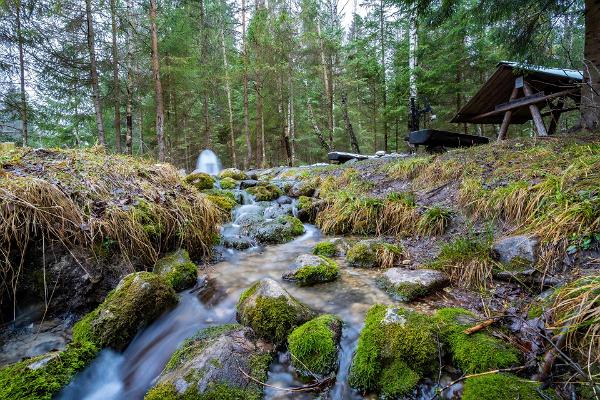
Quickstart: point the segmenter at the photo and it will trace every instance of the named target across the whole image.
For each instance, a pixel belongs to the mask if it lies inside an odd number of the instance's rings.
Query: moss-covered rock
[[[164,278],[156,274],[148,272],[138,272],[125,276],[118,285],[95,310],[89,313],[73,326],[73,340],[78,343],[91,342],[99,348],[109,347],[118,350],[123,350],[138,332],[142,328],[154,320],[171,307],[177,303],[177,297],[172,287],[166,282]]]
[[[379,393],[383,396],[394,398],[409,394],[414,388],[422,376],[434,368],[436,364],[437,355],[436,334],[435,327],[430,317],[414,312],[399,308],[388,307],[384,305],[375,305],[368,311],[365,322],[352,363],[349,380],[350,386],[366,391]]]
[[[266,244],[277,244],[287,242],[304,233],[305,229],[301,221],[295,217],[288,215],[278,217],[274,220],[265,220],[260,217],[254,218],[252,224],[247,223],[243,220],[241,224],[243,233],[257,240],[258,242]]]
[[[238,181],[249,179],[246,173],[236,168],[228,168],[223,170],[218,174],[221,179],[225,178],[229,178]]]
[[[299,286],[307,286],[325,282],[329,282],[337,279],[339,272],[339,267],[336,262],[324,256],[308,255],[299,255],[290,268],[290,270],[283,274],[282,278],[296,282]]]
[[[220,187],[223,189],[234,189],[238,186],[237,182],[233,178],[227,177],[220,179]]]
[[[48,353],[10,365],[0,369],[0,399],[7,400],[11,399],[28,400],[48,400],[54,397],[72,378],[75,374],[89,364],[95,357],[99,351],[98,347],[88,341],[82,341],[68,345],[64,351]]]
[[[291,197],[302,197],[300,196],[308,197],[312,197],[314,194],[320,183],[320,177],[316,177],[314,178],[297,182],[290,186],[287,192]]]
[[[280,197],[283,193],[281,189],[275,185],[270,183],[264,182],[259,182],[259,184],[253,187],[246,189],[257,201],[272,201]]]
[[[208,174],[201,172],[194,172],[186,176],[185,181],[200,190],[210,189],[214,187],[215,179]]]
[[[448,284],[448,277],[443,273],[439,271],[426,269],[411,270],[400,268],[388,268],[382,276],[377,279],[377,283],[394,298],[400,301],[411,301],[419,297],[425,296]]]
[[[338,347],[341,336],[342,324],[341,320],[337,316],[326,314],[313,319],[294,329],[288,337],[288,348],[292,356],[291,359],[292,365],[303,375],[326,375],[334,371],[337,365],[338,351]]]
[[[440,328],[441,338],[447,347],[455,365],[465,373],[470,374],[483,372],[491,370],[510,367],[519,363],[519,354],[516,349],[483,331],[469,335],[465,334],[464,330],[476,324],[477,320],[474,315],[465,309],[457,308],[444,308],[437,311],[434,317]]]
[[[538,392],[540,389],[547,399],[559,399],[552,390],[541,390],[541,384],[541,383],[525,380],[510,374],[499,374],[490,374],[469,378],[465,380],[462,400],[504,400],[527,399],[540,399],[542,398]]]
[[[318,243],[313,247],[312,254],[328,257],[333,257],[337,255],[337,249],[335,244],[331,241],[325,241]]]
[[[388,268],[393,266],[404,258],[405,252],[401,246],[377,240],[369,239],[360,241],[351,246],[346,255],[346,260],[349,266],[361,268]]]
[[[188,253],[185,249],[180,249],[164,256],[156,262],[153,272],[164,277],[167,282],[176,291],[180,291],[192,287],[196,283],[197,277],[197,267],[191,260]]]
[[[256,332],[258,336],[272,341],[277,344],[283,343],[292,329],[312,318],[314,314],[308,307],[294,298],[276,282],[268,277],[255,283],[241,295],[237,305],[237,320],[242,324],[250,327]]]
[[[145,396],[146,400],[194,399],[201,400],[243,400],[258,400],[262,398],[263,387],[255,382],[265,382],[272,355],[273,348],[271,344],[257,338],[251,329],[235,324],[225,325],[202,329],[190,338],[186,339],[170,359],[157,381],[156,385]]]

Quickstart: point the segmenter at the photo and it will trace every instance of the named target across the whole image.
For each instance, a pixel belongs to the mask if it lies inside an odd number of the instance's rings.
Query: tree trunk
[[[94,107],[95,111],[97,131],[99,144],[102,146],[106,145],[103,119],[98,75],[97,68],[93,22],[91,0],[85,0],[86,8],[87,32],[87,42],[90,60],[90,74]]]
[[[417,56],[418,40],[417,27],[417,19],[416,10],[413,10],[410,19],[410,23],[408,35],[409,37],[409,88],[410,98],[414,98],[416,101],[417,95],[417,85],[416,76]]]
[[[166,158],[165,153],[165,144],[163,127],[164,125],[164,109],[162,87],[160,76],[160,71],[158,47],[157,29],[156,20],[157,5],[156,0],[150,0],[150,23],[152,68],[155,92],[156,112],[156,121],[155,125],[156,129],[157,146],[158,152],[158,159],[160,162],[164,162]]]
[[[288,123],[287,122],[288,133],[289,157],[289,166],[295,166],[295,137],[294,96],[294,89],[292,75],[293,75],[293,71],[290,63],[289,67],[290,69],[288,75],[288,113],[287,117]]]
[[[584,57],[584,83],[582,89],[581,114],[581,124],[584,129],[591,131],[597,131],[600,127],[600,0],[585,0],[585,34]]]
[[[127,73],[126,90],[127,94],[126,105],[126,136],[125,141],[126,149],[126,153],[131,155],[133,146],[133,56],[132,43],[133,37],[132,26],[133,22],[132,13],[133,7],[132,0],[127,0],[127,19],[128,23],[127,32],[127,50],[126,63]]]
[[[110,0],[111,24],[112,48],[113,78],[113,89],[114,111],[115,146],[115,150],[117,153],[121,153],[121,130],[120,97],[120,91],[119,72],[118,59],[117,36],[116,9],[116,0]]]
[[[244,117],[243,126],[246,145],[246,152],[244,160],[244,168],[248,170],[252,156],[252,150],[249,126],[248,96],[248,64],[246,42],[246,1],[242,0],[242,38],[243,60],[243,105],[244,109],[243,113]]]
[[[229,79],[229,71],[226,48],[225,42],[224,27],[221,30],[221,42],[222,48],[224,69],[225,75],[225,87],[227,99],[228,109],[229,122],[230,134],[230,148],[232,163],[234,168],[237,168],[237,163],[235,147],[235,137],[233,119],[232,102],[231,95],[231,91]]]
[[[343,118],[344,120],[346,131],[349,137],[351,143],[352,151],[355,153],[360,154],[360,150],[359,145],[350,120],[349,116],[346,91],[342,88],[341,101]]]
[[[383,116],[382,114],[384,141],[384,150],[387,154],[388,150],[388,127],[386,115],[387,103],[386,73],[385,54],[385,40],[384,36],[385,32],[384,25],[385,20],[384,11],[384,0],[380,0],[380,36],[381,56],[382,78],[382,84]]]
[[[329,146],[323,135],[323,134],[316,121],[314,115],[313,109],[309,99],[307,101],[307,108],[309,119],[311,122],[316,135],[322,148],[329,152],[332,150]]]
[[[28,146],[28,113],[25,86],[25,74],[24,51],[24,42],[22,34],[21,17],[21,0],[16,0],[16,30],[18,47],[19,57],[20,99],[21,103],[20,110],[22,125],[22,140],[23,146]]]
[[[331,78],[328,71],[328,65],[326,59],[324,43],[322,36],[320,22],[321,21],[317,20],[317,32],[319,41],[320,49],[320,56],[322,65],[324,86],[326,105],[327,124],[329,137],[329,143],[328,147],[333,150],[333,100],[331,90]]]

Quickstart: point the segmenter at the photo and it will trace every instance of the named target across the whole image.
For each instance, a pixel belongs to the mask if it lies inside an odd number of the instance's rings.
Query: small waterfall
[[[222,168],[221,162],[218,157],[213,151],[209,149],[204,149],[200,154],[197,160],[195,172],[202,172],[207,173],[211,175],[218,175]]]

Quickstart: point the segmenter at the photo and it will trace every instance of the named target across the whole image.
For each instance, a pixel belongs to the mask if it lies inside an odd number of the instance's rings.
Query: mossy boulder
[[[241,221],[242,229],[243,233],[255,239],[259,242],[265,244],[277,244],[287,242],[304,233],[305,229],[301,221],[295,217],[288,215],[284,215],[272,220],[265,220],[262,216],[253,218],[254,223],[250,224],[245,221]]]
[[[180,249],[166,255],[157,261],[153,270],[153,272],[163,277],[172,288],[176,291],[180,291],[194,286],[197,280],[197,267],[191,260],[188,253],[185,249]]]
[[[273,204],[265,209],[263,214],[266,219],[275,219],[282,216],[288,215],[293,216],[293,208],[291,204]]]
[[[520,361],[519,353],[515,348],[483,331],[467,335],[464,330],[477,324],[478,320],[472,312],[459,308],[442,308],[433,316],[440,328],[441,338],[448,350],[456,367],[460,368],[465,374],[471,374],[509,367],[517,365]]]
[[[256,201],[272,201],[280,197],[283,193],[281,189],[275,185],[270,183],[264,182],[259,182],[256,186],[250,187],[245,190],[254,197]]]
[[[237,319],[241,324],[251,327],[259,337],[270,340],[277,344],[284,343],[293,328],[311,319],[315,315],[308,307],[294,298],[273,279],[265,278],[255,283],[243,292],[237,305]]]
[[[356,352],[353,359],[350,371],[349,382],[352,387],[366,391],[378,393],[386,398],[394,398],[408,395],[416,386],[422,377],[436,367],[437,353],[436,329],[431,317],[400,308],[390,307],[383,305],[374,305],[367,313],[364,327],[360,335]]]
[[[559,399],[551,389],[542,390],[541,383],[522,379],[510,374],[496,373],[498,374],[489,374],[465,379],[462,400],[503,400],[526,399],[540,399],[542,398],[555,400]],[[544,397],[541,396],[538,391],[543,393]]]
[[[236,168],[229,168],[222,170],[219,174],[220,179],[229,178],[238,181],[249,179],[246,173]]]
[[[417,298],[425,296],[445,286],[449,283],[448,277],[443,273],[439,271],[426,269],[412,270],[401,268],[389,268],[377,279],[377,283],[394,298],[400,301],[411,301]]]
[[[339,275],[339,267],[336,262],[324,256],[308,255],[301,255],[297,257],[295,261],[287,272],[283,274],[282,278],[286,280],[291,280],[301,286],[308,286],[320,283],[334,281]]]
[[[304,222],[310,223],[314,223],[316,219],[318,213],[326,206],[326,202],[322,200],[311,197],[304,196],[300,196],[296,204],[297,210],[297,214],[298,218]]]
[[[346,254],[346,260],[349,266],[360,268],[388,268],[393,266],[404,258],[405,252],[401,246],[385,242],[378,240],[370,239],[359,241],[350,247]]]
[[[0,399],[39,400],[50,400],[65,386],[69,383],[73,376],[88,365],[97,355],[99,348],[90,341],[81,341],[69,344],[65,350],[60,352],[51,352],[10,365],[0,369]]]
[[[338,253],[336,246],[336,244],[332,241],[324,241],[316,244],[313,248],[312,253],[315,255],[323,256],[328,257],[335,257]]]
[[[233,192],[227,190],[215,189],[202,190],[209,201],[224,213],[229,214],[238,203]]]
[[[220,187],[223,189],[234,189],[238,186],[237,182],[233,178],[227,177],[220,179]]]
[[[319,375],[324,376],[334,372],[337,366],[339,343],[341,337],[342,325],[342,321],[334,315],[326,314],[313,319],[294,329],[288,337],[288,349],[292,355],[291,360],[292,364],[301,375],[306,376]]]
[[[194,399],[204,400],[225,399],[237,399],[260,400],[263,395],[263,386],[255,382],[265,382],[274,346],[256,337],[252,329],[235,324],[225,325],[202,329],[190,338],[186,339],[173,355],[158,379],[156,384],[145,396],[145,400]]]
[[[104,302],[74,325],[73,330],[73,341],[78,342],[91,342],[99,348],[109,347],[119,351],[123,350],[140,330],[176,304],[178,300],[174,290],[164,278],[154,273],[148,272],[137,272],[128,275],[122,279],[116,288],[108,294]]]
[[[314,194],[320,182],[320,177],[315,178],[301,181],[297,182],[290,186],[287,192],[292,197],[312,197]]]
[[[194,172],[186,176],[185,181],[200,190],[211,189],[214,187],[215,179],[208,174],[201,172]]]

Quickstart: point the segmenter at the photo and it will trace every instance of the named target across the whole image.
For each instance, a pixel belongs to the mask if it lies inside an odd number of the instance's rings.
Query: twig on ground
[[[262,382],[246,373],[242,368],[238,367],[240,371],[245,377],[262,386],[271,388],[277,390],[289,392],[306,392],[313,391],[329,384],[335,377],[328,377],[320,381],[311,384],[298,387],[288,388],[283,388],[278,386],[272,385]]]

